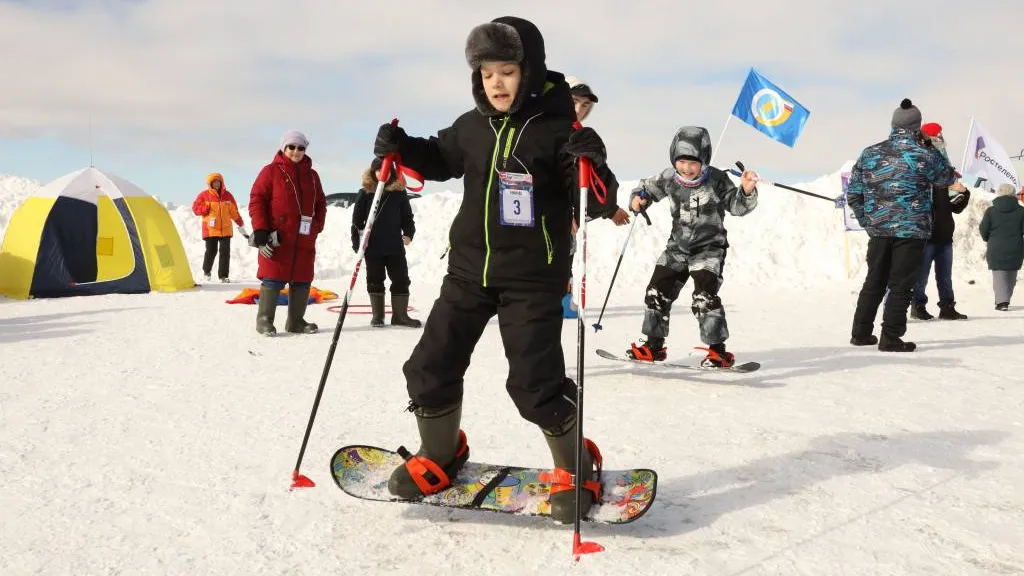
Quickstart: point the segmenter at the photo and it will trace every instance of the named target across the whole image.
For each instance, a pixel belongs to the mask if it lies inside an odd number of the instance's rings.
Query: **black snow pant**
[[[669,334],[669,323],[672,305],[677,298],[688,279],[693,278],[693,297],[691,305],[691,311],[698,321],[701,339],[704,344],[710,345],[724,343],[729,337],[724,308],[718,295],[721,280],[716,273],[705,269],[678,272],[667,266],[656,265],[647,289],[645,299],[646,310],[642,331],[648,338],[666,338]]]
[[[390,290],[392,294],[409,295],[410,281],[407,259],[404,253],[394,255],[380,256],[366,256],[366,283],[368,294],[382,294],[385,290],[385,273],[391,281]]]
[[[429,314],[420,340],[403,368],[411,401],[415,406],[442,407],[461,401],[463,396],[464,376],[469,366],[472,353],[490,319],[496,315],[504,350],[509,366],[506,388],[522,417],[546,430],[557,429],[575,415],[576,384],[566,376],[561,337],[563,322],[561,299],[563,293],[556,287],[550,291],[520,290],[483,287],[476,283],[457,278],[449,274],[444,278],[440,293]]]
[[[926,240],[877,237],[869,239],[866,257],[868,269],[858,300],[852,328],[852,337],[865,338],[872,335],[879,305],[885,300],[881,333],[890,338],[900,338],[906,333],[907,313],[920,269]]]
[[[209,276],[211,273],[214,259],[219,255],[218,276],[219,279],[227,279],[229,275],[230,257],[230,250],[231,236],[224,237],[209,237],[204,239],[205,243],[205,250],[203,264],[203,269],[204,275]]]

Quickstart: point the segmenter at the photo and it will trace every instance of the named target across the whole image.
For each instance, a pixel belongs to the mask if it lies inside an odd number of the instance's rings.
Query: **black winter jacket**
[[[946,244],[952,242],[955,228],[953,214],[960,214],[968,206],[970,199],[970,192],[966,191],[960,194],[964,197],[955,204],[951,203],[948,187],[933,186],[933,223],[932,234],[929,242],[937,244]]]
[[[577,213],[579,195],[578,170],[574,157],[564,151],[576,117],[568,86],[562,73],[548,71],[540,94],[509,114],[486,114],[478,108],[464,113],[448,128],[429,138],[402,137],[399,147],[402,163],[419,172],[425,180],[443,181],[463,177],[464,199],[449,232],[448,272],[456,277],[488,287],[525,289],[564,292],[570,273],[570,238],[571,214]],[[526,225],[501,224],[502,214],[528,208],[522,201],[517,209],[511,194],[503,205],[500,189],[500,172],[527,174],[532,178],[532,214],[523,214]],[[609,216],[614,213],[618,184],[607,165],[596,169],[607,186],[606,204],[599,204],[593,189],[588,199],[588,216]]]
[[[383,195],[378,204],[378,214],[374,221],[365,255],[369,257],[389,256],[405,254],[405,247],[402,236],[413,238],[415,234],[415,222],[408,195],[403,184],[397,181],[392,181],[386,185]],[[367,221],[377,182],[373,174],[368,169],[363,176],[363,187],[359,192],[353,207],[351,232],[353,251],[358,252],[360,240]]]

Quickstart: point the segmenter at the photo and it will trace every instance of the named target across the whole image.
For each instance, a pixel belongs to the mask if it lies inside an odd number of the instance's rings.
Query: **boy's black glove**
[[[400,127],[388,123],[383,125],[379,128],[374,145],[374,156],[382,158],[392,153],[398,153],[400,144],[407,136],[404,130]]]
[[[603,166],[606,161],[606,150],[602,139],[593,128],[585,127],[570,134],[568,142],[566,146],[566,152],[577,157],[585,157],[591,160],[595,167]]]

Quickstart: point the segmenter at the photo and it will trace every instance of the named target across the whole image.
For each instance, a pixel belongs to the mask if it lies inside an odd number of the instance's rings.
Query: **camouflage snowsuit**
[[[630,196],[645,195],[650,203],[669,199],[673,226],[666,248],[657,261],[645,298],[646,309],[642,332],[651,339],[668,337],[671,306],[688,278],[693,277],[694,289],[691,311],[698,320],[702,342],[709,345],[724,342],[729,336],[724,310],[718,295],[728,243],[724,220],[726,211],[736,216],[746,215],[757,206],[757,189],[747,196],[730,179],[726,173],[710,166],[706,179],[696,187],[686,187],[673,166],[654,177],[641,180]],[[677,132],[670,147],[672,165],[681,156],[692,156],[700,159],[704,166],[708,166],[711,158],[710,136],[704,128],[684,127]]]

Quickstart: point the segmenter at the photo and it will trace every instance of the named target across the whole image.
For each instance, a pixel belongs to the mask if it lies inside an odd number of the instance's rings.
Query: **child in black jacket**
[[[372,228],[364,257],[366,265],[366,283],[372,310],[371,327],[384,327],[384,289],[385,273],[391,280],[392,325],[420,328],[423,323],[408,316],[408,309],[410,281],[405,246],[412,242],[415,232],[415,222],[405,185],[393,171],[384,189],[384,195],[378,203],[378,212]],[[363,174],[362,185],[355,202],[352,215],[352,248],[357,253],[379,179],[382,160],[376,157],[370,167]]]

